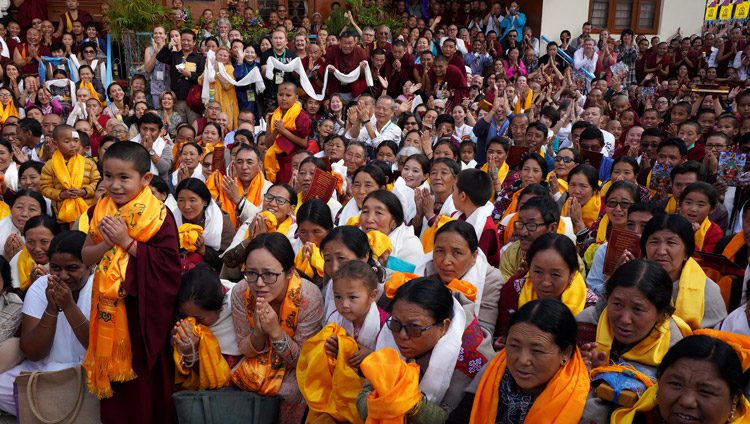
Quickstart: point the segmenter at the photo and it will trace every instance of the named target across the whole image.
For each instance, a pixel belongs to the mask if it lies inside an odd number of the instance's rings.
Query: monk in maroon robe
[[[354,32],[346,31],[341,35],[340,44],[331,46],[326,50],[325,59],[325,66],[318,68],[318,77],[321,87],[323,82],[326,70],[330,67],[346,74],[350,73],[363,63],[367,67],[367,54],[363,49],[355,44]],[[329,97],[336,93],[350,93],[352,98],[356,98],[367,89],[367,84],[364,76],[362,73],[359,79],[350,84],[345,84],[341,83],[331,74],[329,76],[326,94]]]
[[[459,69],[454,66],[447,63],[447,59],[440,55],[435,57],[432,68],[427,72],[423,87],[427,96],[436,96],[437,92],[449,93],[446,99],[450,101],[450,105],[446,104],[446,113],[451,105],[454,105],[462,102],[464,98],[468,96],[468,88],[465,76]]]

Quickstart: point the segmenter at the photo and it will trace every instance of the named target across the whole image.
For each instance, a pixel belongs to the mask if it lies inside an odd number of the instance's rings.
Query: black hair
[[[742,363],[735,350],[727,343],[719,339],[704,335],[691,335],[681,340],[668,350],[657,370],[657,378],[661,378],[667,370],[679,360],[685,358],[709,361],[715,368],[720,378],[729,386],[730,397],[740,393],[747,384],[747,375],[743,373]]]
[[[412,280],[399,287],[394,295],[392,305],[399,301],[403,301],[415,304],[425,310],[433,318],[436,323],[441,323],[447,319],[453,319],[453,297],[450,291],[443,282],[435,278],[429,277],[421,277]]]
[[[532,263],[534,257],[538,252],[549,249],[555,250],[560,255],[567,266],[571,274],[573,274],[578,271],[578,256],[576,247],[572,240],[565,235],[553,233],[546,233],[534,240],[527,251],[526,260],[529,265]]]
[[[635,259],[624,264],[617,268],[610,278],[605,282],[606,294],[611,295],[617,287],[628,288],[635,287],[655,306],[658,311],[670,316],[674,311],[672,300],[673,282],[666,270],[658,263],[654,261],[642,259]]]
[[[14,290],[14,286],[12,278],[11,269],[8,261],[4,257],[0,256],[0,277],[3,281],[3,285],[2,290],[6,292]]]
[[[527,133],[529,129],[534,129],[542,133],[543,137],[547,138],[548,130],[548,129],[544,124],[539,121],[530,122],[526,130]]]
[[[451,232],[459,234],[467,243],[471,252],[473,253],[477,251],[478,245],[478,240],[473,226],[464,221],[457,220],[453,220],[440,227],[435,234],[434,239],[436,240],[440,234]]]
[[[560,118],[559,111],[555,107],[547,105],[543,107],[540,112],[540,116],[544,116],[548,118],[552,127],[556,125]],[[549,48],[549,44],[553,44],[554,42],[548,44]]]
[[[138,121],[138,125],[139,131],[142,124],[156,124],[160,130],[163,126],[163,122],[161,118],[157,115],[152,113],[144,113],[142,117]]]
[[[374,180],[378,187],[385,187],[387,183],[386,178],[381,168],[372,164],[368,164],[359,167],[354,173],[352,177],[352,185],[357,175],[362,172],[367,173]]]
[[[511,141],[506,137],[502,136],[494,136],[496,137],[492,137],[487,143],[486,148],[487,151],[489,149],[490,145],[495,144],[500,145],[507,154],[509,150],[511,145]]]
[[[583,161],[582,157],[577,149],[575,149],[571,147],[567,147],[559,149],[558,154],[563,151],[570,151],[573,155],[573,162],[576,164],[581,164]]]
[[[151,171],[151,161],[149,153],[141,144],[132,142],[128,140],[124,140],[116,142],[107,149],[102,159],[102,163],[106,162],[107,159],[118,159],[127,162],[131,162],[135,170],[142,176]],[[144,117],[148,115],[151,114],[145,114]]]
[[[592,126],[585,129],[581,134],[579,138],[579,143],[585,140],[598,140],[600,146],[604,146],[604,138],[603,134],[601,130]]]
[[[182,275],[179,289],[175,303],[178,306],[187,302],[191,301],[197,306],[208,311],[220,311],[224,302],[224,294],[223,287],[218,276],[207,264],[203,263],[188,271]]]
[[[688,113],[687,114],[689,118],[692,112],[692,107],[690,103],[686,101],[680,101],[672,106],[672,110],[673,110],[678,107],[683,108],[686,113]]]
[[[190,177],[183,180],[178,184],[175,190],[175,196],[177,197],[182,190],[188,190],[193,192],[199,196],[206,204],[203,209],[205,210],[210,204],[212,197],[210,192],[204,182],[197,178]]]
[[[336,241],[344,244],[357,258],[363,258],[368,265],[377,269],[378,276],[381,281],[385,275],[385,271],[375,258],[370,246],[367,234],[357,226],[347,225],[342,225],[332,229],[320,243],[320,250],[324,252],[326,244]]]
[[[454,142],[449,138],[442,138],[435,143],[433,147],[433,153],[437,148],[437,147],[445,145],[450,149],[453,155],[452,159],[456,160],[460,157],[460,153]]]
[[[515,324],[527,323],[536,327],[540,330],[553,336],[556,344],[562,353],[571,347],[574,351],[577,341],[577,324],[573,315],[568,307],[558,299],[546,298],[542,298],[526,303],[513,314],[511,315],[508,325],[506,334],[510,334],[510,330]]]
[[[661,142],[657,148],[657,152],[661,151],[663,148],[671,146],[678,148],[681,157],[687,156],[687,148],[683,140],[679,138],[675,137],[669,137]]]
[[[368,199],[374,198],[384,205],[391,215],[397,226],[400,226],[404,221],[404,212],[401,203],[396,195],[387,190],[379,189],[367,195],[363,202],[363,208]]]
[[[52,232],[53,236],[60,233],[60,228],[57,224],[57,220],[46,214],[41,214],[28,219],[22,230],[23,235],[26,236],[26,233],[30,230],[39,227],[44,227],[48,229]]]
[[[459,192],[465,193],[474,205],[480,207],[486,204],[492,196],[493,190],[492,181],[487,173],[478,169],[469,168],[460,172],[456,180],[456,187]]]
[[[682,174],[695,173],[697,177],[696,181],[705,181],[707,176],[707,171],[705,167],[702,162],[694,161],[695,160],[690,160],[683,163],[676,165],[672,170],[670,174],[671,180],[674,181],[675,177]]]
[[[157,175],[154,175],[149,184],[152,187],[158,192],[166,196],[169,194],[169,186],[167,182],[162,178]]]
[[[390,140],[384,140],[378,145],[376,149],[376,154],[381,148],[385,147],[390,149],[393,153],[394,157],[398,154],[399,148],[398,146],[394,141]]]
[[[547,192],[543,194],[534,196],[524,203],[518,211],[529,210],[537,210],[540,214],[545,225],[549,226],[554,223],[559,223],[561,213],[560,208]],[[528,187],[539,187],[545,190],[541,185],[535,184]],[[524,190],[519,197],[528,194]]]
[[[297,226],[306,221],[309,221],[324,228],[325,230],[329,231],[333,229],[333,220],[330,209],[324,201],[316,198],[312,198],[302,204],[297,212],[296,216]]]
[[[193,141],[194,142],[188,142],[184,144],[180,150],[180,152],[184,151],[184,147],[191,146],[195,148],[200,156],[202,156],[204,151],[203,147],[202,147],[197,143]]]
[[[695,192],[702,193],[708,198],[711,208],[717,207],[719,196],[718,190],[712,185],[706,182],[702,181],[697,181],[699,182],[692,183],[685,187],[681,194],[679,199],[680,203],[684,202],[684,201],[688,194]]]
[[[13,155],[13,150],[11,145],[10,142],[3,138],[0,138],[0,146],[4,147],[7,149],[11,156]]]
[[[406,161],[413,160],[418,162],[424,174],[429,174],[430,168],[430,162],[426,155],[419,153],[408,156]]]
[[[56,235],[51,242],[46,256],[51,259],[53,255],[57,253],[66,254],[70,254],[80,261],[83,262],[81,254],[82,249],[87,236],[85,233],[75,230],[68,230],[70,231],[65,231]]]
[[[640,169],[639,165],[636,159],[630,156],[620,156],[613,160],[612,165],[610,171],[614,170],[614,166],[618,164],[623,162],[629,164],[633,168],[633,172],[636,177],[640,173]]]
[[[38,161],[30,160],[21,164],[21,165],[18,170],[18,174],[19,178],[24,174],[24,172],[30,168],[34,169],[41,175],[43,167],[44,167],[44,163]]]
[[[675,214],[669,214],[665,213],[663,214],[655,215],[646,225],[641,236],[640,243],[641,250],[646,258],[646,247],[649,237],[654,233],[661,230],[667,230],[677,235],[682,241],[685,247],[687,257],[692,256],[695,250],[695,235],[691,224],[685,217]]]
[[[300,168],[304,165],[308,163],[312,163],[315,167],[323,171],[327,172],[327,169],[324,162],[319,158],[314,156],[309,156],[307,157],[301,161],[299,166]]]
[[[547,164],[544,158],[536,152],[532,152],[527,155],[520,163],[519,170],[523,168],[524,165],[527,161],[532,160],[536,162],[540,166],[542,173],[542,180],[544,180],[548,172]]]
[[[33,118],[23,118],[18,122],[19,130],[25,132],[30,131],[34,137],[41,137],[42,133],[42,127],[40,122]]]
[[[660,139],[660,142],[665,140],[666,137],[664,133],[661,129],[657,128],[651,128],[644,130],[644,131],[641,135],[641,137],[646,136],[656,137]]]
[[[648,213],[653,216],[661,215],[665,213],[664,209],[659,207],[655,204],[641,201],[635,203],[628,208],[628,214],[636,212],[644,212]]]
[[[223,138],[223,132],[221,127],[218,123],[210,121],[208,123],[207,121],[203,128],[203,130],[204,132],[206,128],[210,126],[214,127],[217,131],[221,140],[222,136]]]
[[[433,167],[437,164],[441,163],[446,165],[449,169],[455,178],[459,173],[460,173],[461,169],[460,165],[455,160],[448,158],[438,158],[434,159],[430,167],[430,172]]]
[[[10,202],[8,202],[8,206],[12,209],[14,205],[17,200],[23,197],[30,197],[37,201],[40,206],[41,214],[47,214],[47,204],[44,198],[41,194],[30,190],[22,189],[18,191]]]
[[[284,235],[275,231],[274,233],[263,233],[256,236],[249,244],[245,250],[242,263],[246,263],[249,255],[252,251],[260,249],[265,249],[281,264],[284,271],[287,272],[294,269],[294,265],[295,255],[294,250],[288,238]]]
[[[378,160],[375,160],[370,163],[370,165],[378,167],[383,173],[386,179],[386,184],[390,184],[394,182],[393,174],[392,165],[386,162]]]
[[[438,116],[435,121],[435,128],[438,128],[441,124],[446,123],[450,124],[451,126],[455,128],[455,121],[454,119],[451,115],[444,113]]]
[[[621,180],[613,183],[610,187],[606,196],[607,200],[616,190],[623,190],[627,191],[636,203],[640,201],[640,190],[638,186],[630,181]]]
[[[273,184],[269,188],[269,192],[271,188],[280,187],[284,189],[288,193],[290,197],[290,202],[293,210],[296,206],[298,201],[298,196],[294,188],[287,184],[278,182]]]
[[[568,182],[571,181],[573,176],[579,174],[585,177],[588,182],[591,186],[593,191],[595,192],[599,190],[599,177],[597,169],[590,165],[586,164],[579,164],[570,171],[568,175]]]
[[[353,260],[344,263],[337,271],[333,277],[333,280],[344,280],[349,284],[355,281],[359,281],[363,283],[366,288],[370,290],[377,290],[380,280],[377,274],[370,265],[363,262]]]

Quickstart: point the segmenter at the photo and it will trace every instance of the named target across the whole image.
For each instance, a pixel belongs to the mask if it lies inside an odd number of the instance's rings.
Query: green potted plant
[[[150,32],[154,26],[161,24],[170,20],[173,12],[170,8],[163,6],[158,2],[151,0],[129,0],[125,1],[117,0],[107,0],[110,8],[105,15],[109,22],[107,28],[109,32],[115,40],[119,41],[123,39],[123,35],[127,33]]]

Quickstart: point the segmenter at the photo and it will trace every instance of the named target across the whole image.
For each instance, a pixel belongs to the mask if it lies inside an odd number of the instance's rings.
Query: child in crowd
[[[477,164],[476,160],[474,159],[476,154],[476,145],[473,141],[469,140],[463,140],[460,145],[460,154],[462,165],[462,169],[475,168]]]
[[[492,182],[488,174],[478,169],[465,169],[458,174],[452,196],[456,210],[451,217],[470,223],[475,229],[480,248],[487,257],[487,261],[493,266],[498,267],[500,259],[500,244],[497,229],[492,218],[493,204],[489,202],[492,195]]]
[[[96,165],[91,159],[86,158],[80,153],[81,147],[81,135],[70,126],[64,124],[58,126],[54,129],[52,147],[56,149],[50,161],[45,164],[42,172],[40,185],[42,194],[52,200],[53,209],[59,222],[68,225],[76,221],[95,201],[94,197],[97,184],[101,178]]]
[[[687,155],[687,159],[690,160],[702,161],[705,156],[705,148],[703,144],[698,142],[702,140],[702,127],[696,120],[688,120],[679,127],[678,137],[683,140],[688,151]]]
[[[678,213],[686,218],[693,227],[695,234],[695,250],[713,253],[717,243],[723,236],[723,232],[720,227],[709,219],[709,215],[716,209],[719,195],[717,190],[711,185],[702,181],[689,184],[682,192],[679,199]]]

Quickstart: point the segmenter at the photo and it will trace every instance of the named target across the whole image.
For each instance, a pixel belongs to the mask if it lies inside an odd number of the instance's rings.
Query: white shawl
[[[414,264],[418,263],[421,257],[424,256],[423,247],[419,239],[414,233],[413,227],[402,224],[395,229],[388,236],[392,243],[392,249],[391,256],[395,257],[409,263]]]
[[[226,81],[235,86],[246,86],[255,84],[255,91],[260,94],[266,89],[258,66],[239,81],[237,81],[227,73],[225,66],[219,66],[219,73]],[[210,83],[216,82],[216,72],[215,67],[216,61],[215,54],[211,49],[207,53],[206,64],[204,70],[204,77],[202,89],[202,100],[205,105],[210,101]]]
[[[454,296],[453,301],[453,317],[447,331],[438,341],[432,350],[428,366],[419,384],[419,388],[429,401],[436,404],[440,404],[449,387],[462,345],[462,339],[466,324],[466,314],[458,300]],[[376,345],[376,351],[389,346],[400,353],[395,342],[393,332],[389,330],[381,332]]]
[[[397,196],[402,206],[404,213],[404,222],[409,223],[413,220],[416,215],[415,190],[407,186],[403,178],[399,176],[394,183],[391,192]],[[426,180],[419,189],[430,187],[429,186]]]
[[[296,58],[285,65],[272,56],[268,58],[266,65],[265,78],[271,80],[274,75],[274,70],[279,70],[285,72],[296,72],[300,77],[300,84],[305,93],[312,98],[318,101],[322,101],[326,92],[330,72],[326,68],[323,85],[322,93],[318,94],[309,80],[306,72],[300,58]],[[361,66],[354,69],[348,75],[334,69],[333,75],[338,81],[349,84],[357,81],[360,77]],[[374,86],[372,75],[369,66],[365,68],[365,77],[368,88]]]
[[[5,182],[8,187],[15,192],[19,191],[19,181],[18,168],[15,162],[11,161],[9,165],[4,174]]]
[[[4,257],[5,253],[4,246],[5,248],[5,242],[13,233],[19,236],[23,239],[21,232],[12,222],[11,216],[8,216],[0,220],[0,239],[3,243],[0,243],[0,255]]]
[[[162,157],[164,152],[163,151],[167,144],[165,140],[160,136],[153,142],[152,148],[158,156]],[[151,168],[150,173],[158,176],[159,172],[152,160],[150,164]],[[137,143],[141,145],[141,135],[139,134],[130,140]]]
[[[354,198],[351,198],[343,207],[339,216],[339,221],[338,225],[343,227],[347,223],[350,218],[360,216],[361,211]]]
[[[233,355],[238,356],[242,354],[237,343],[235,330],[232,318],[231,293],[230,289],[225,295],[224,299],[218,320],[212,325],[208,327],[216,338],[220,346],[222,354]]]
[[[205,215],[205,220],[203,236],[205,245],[210,247],[217,251],[220,250],[222,230],[223,230],[223,216],[221,210],[214,200],[211,200],[204,213]],[[183,218],[180,210],[177,208],[173,212],[177,227],[183,224]]]
[[[195,178],[205,182],[205,178],[203,175],[203,169],[202,164],[199,163],[193,172],[190,178]],[[171,181],[174,188],[176,188],[179,183],[178,176],[179,169],[172,173]]]
[[[477,293],[475,302],[475,315],[478,316],[482,298],[488,264],[486,257],[481,249],[477,249],[478,254],[475,263],[460,279],[470,283],[477,288]],[[438,274],[433,258],[433,252],[429,252],[423,256],[422,260],[417,265],[414,273],[421,276],[430,276]]]
[[[377,307],[376,302],[373,302],[364,321],[357,337],[354,337],[355,333],[353,323],[342,316],[338,311],[334,311],[329,317],[326,325],[333,322],[339,325],[346,330],[347,335],[355,339],[357,343],[371,350],[375,350],[377,338],[380,331],[380,314]]]

